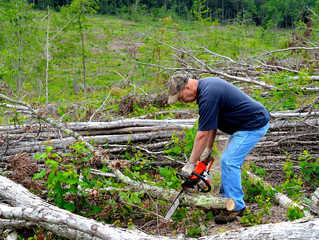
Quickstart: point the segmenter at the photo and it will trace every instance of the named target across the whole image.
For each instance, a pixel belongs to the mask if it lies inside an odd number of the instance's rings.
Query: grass
[[[173,71],[155,67],[150,65],[160,65],[166,68],[172,68],[181,66],[176,60],[176,56],[183,57],[175,49],[193,49],[194,55],[202,60],[213,62],[218,59],[210,54],[203,52],[201,46],[221,55],[227,56],[235,60],[244,59],[252,55],[256,55],[286,45],[290,38],[291,30],[265,29],[258,27],[237,24],[224,26],[208,26],[193,22],[182,21],[176,18],[168,16],[162,19],[156,19],[144,16],[139,21],[111,16],[101,15],[92,15],[86,16],[84,33],[85,45],[86,80],[88,87],[87,99],[83,99],[83,69],[81,53],[81,40],[76,23],[71,22],[70,19],[56,12],[51,12],[50,37],[55,36],[50,42],[49,83],[49,102],[57,104],[68,104],[75,102],[87,105],[94,109],[98,108],[108,95],[109,100],[107,107],[116,109],[116,102],[128,94],[152,94],[164,91],[166,82]],[[24,100],[40,105],[45,104],[45,83],[46,59],[44,50],[46,39],[47,19],[43,18],[47,12],[31,11],[34,18],[32,22],[32,30],[27,31],[23,34],[29,34],[29,38],[24,43],[23,62],[22,66],[23,72],[24,90],[17,95],[24,96]],[[3,59],[1,63],[8,72],[2,79],[14,90],[17,84],[13,80],[16,75],[9,63],[10,58]],[[178,105],[165,107],[165,109],[173,109],[183,107]],[[8,51],[12,51],[16,46],[9,46]],[[78,93],[74,89],[75,83],[78,87]],[[195,108],[195,104],[191,104],[189,108]]]

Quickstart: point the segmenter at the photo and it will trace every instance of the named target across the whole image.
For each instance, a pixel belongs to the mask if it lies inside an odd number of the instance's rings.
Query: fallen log
[[[168,239],[168,238],[156,236],[149,236],[142,232],[135,230],[135,231],[119,228],[96,221],[92,219],[88,219],[59,208],[45,202],[40,198],[36,196],[20,185],[13,182],[6,177],[0,176],[0,195],[1,199],[11,205],[11,207],[0,205],[0,218],[1,216],[0,225],[2,227],[8,227],[8,223],[12,227],[40,227],[52,232],[58,236],[70,239],[106,239],[104,240],[117,239]]]
[[[169,140],[175,131],[162,131],[158,132],[154,132],[135,134],[109,135],[105,135],[91,136],[82,137],[82,140],[88,141],[98,145],[117,144],[130,142],[134,142],[155,140],[157,141],[161,139]],[[60,149],[67,150],[67,146],[75,143],[77,140],[72,137],[67,137],[62,139],[52,139],[48,141],[23,142],[17,142],[12,146],[4,151],[6,155],[12,155],[19,152],[23,151],[29,153],[39,152],[40,153],[44,151],[47,145],[51,145],[54,149],[58,150]]]
[[[198,238],[198,240],[235,240],[266,240],[273,239],[271,240],[294,239],[300,239],[315,240],[319,238],[319,218],[315,218],[313,219],[309,218],[305,218],[291,222],[284,222],[273,224],[267,224],[255,226],[247,228],[242,228],[235,230],[228,231],[217,235],[202,237]]]
[[[129,239],[150,240],[189,239],[181,235],[176,238],[171,238],[163,236],[158,236],[148,235],[140,231],[119,228],[82,217],[61,209],[45,202],[41,199],[31,193],[23,187],[0,175],[0,198],[14,207],[0,206],[0,227],[17,229],[27,227],[38,227],[50,231],[56,235],[62,237],[69,239],[90,239],[125,240]],[[318,239],[319,233],[319,218],[313,219],[302,219],[298,221],[262,225],[230,231],[216,235],[197,238],[200,240],[235,239],[281,239],[287,239],[293,236],[297,239]]]
[[[185,119],[166,119],[160,120],[144,119],[140,119],[128,119],[118,120],[110,122],[75,122],[65,123],[65,127],[73,131],[83,131],[83,132],[87,131],[112,130],[117,129],[134,128],[138,129],[140,127],[170,127],[185,128],[186,126],[190,128],[193,127],[197,120],[197,118]],[[283,112],[272,112],[271,114],[273,119],[270,125],[270,129],[279,129],[285,127],[292,127],[310,125],[314,125],[318,126],[318,120],[314,119],[298,120],[298,118],[307,117],[305,116],[312,115],[317,116],[319,112],[313,111],[315,112],[305,113]],[[52,131],[52,126],[45,124],[24,124],[26,125],[12,126],[0,126],[0,133],[4,132],[17,133],[34,132],[39,132]],[[292,119],[296,120],[276,120],[276,118],[287,118]]]
[[[181,198],[181,205],[194,206],[204,209],[225,209],[231,212],[235,207],[235,203],[233,199],[227,198],[215,197],[209,194],[205,195],[184,194]],[[142,183],[136,182],[124,175],[118,170],[113,170],[113,172],[117,177],[119,179],[135,191],[144,191],[148,193],[152,197],[171,202],[175,199],[178,194],[178,191],[171,189],[165,189],[150,185]]]

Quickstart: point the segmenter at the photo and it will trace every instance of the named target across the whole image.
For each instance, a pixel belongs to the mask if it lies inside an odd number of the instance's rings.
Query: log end
[[[233,211],[235,208],[235,203],[233,199],[230,198],[226,200],[226,210],[231,211]]]

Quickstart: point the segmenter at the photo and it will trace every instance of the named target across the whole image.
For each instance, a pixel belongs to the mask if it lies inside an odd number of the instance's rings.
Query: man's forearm
[[[217,133],[217,129],[214,129],[209,131],[209,135],[206,146],[208,149],[211,149],[213,145],[213,143],[215,139]]]
[[[200,156],[207,145],[208,138],[210,134],[210,131],[198,131],[196,135],[193,148],[189,161],[194,164],[199,160]]]

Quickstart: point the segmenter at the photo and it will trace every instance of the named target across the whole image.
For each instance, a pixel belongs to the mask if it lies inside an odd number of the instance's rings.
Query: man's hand
[[[187,162],[185,166],[181,169],[181,173],[187,177],[191,176],[193,171],[195,167],[195,164],[188,162]]]
[[[212,153],[212,149],[211,149],[207,147],[206,147],[202,154],[201,153],[200,160],[201,162],[205,161]]]

